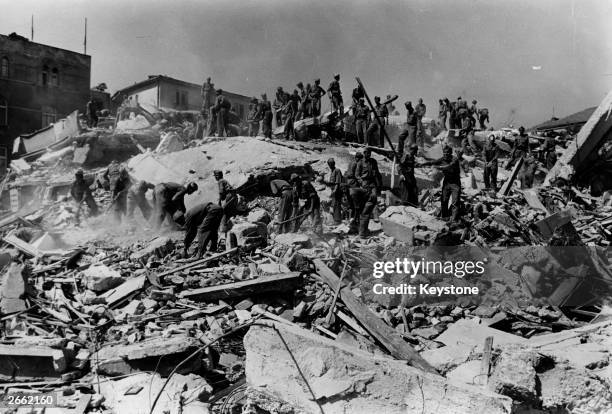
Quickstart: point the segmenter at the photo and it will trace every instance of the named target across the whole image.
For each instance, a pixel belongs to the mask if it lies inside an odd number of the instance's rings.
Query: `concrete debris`
[[[406,203],[404,181],[391,150],[370,146],[383,184],[359,205],[342,183],[331,183],[330,157],[344,176],[363,144],[334,145],[338,122],[333,113],[296,122],[298,142],[255,137],[204,137],[199,119],[170,123],[171,116],[138,108],[121,108],[116,129],[90,128],[66,139],[47,153],[12,162],[12,174],[4,183],[13,212],[0,217],[2,255],[0,377],[5,382],[19,382],[37,390],[76,388],[61,404],[78,412],[149,413],[152,401],[159,397],[153,412],[220,412],[222,406],[236,412],[338,412],[507,413],[517,409],[601,413],[610,409],[610,325],[606,322],[590,323],[593,318],[604,318],[601,302],[610,297],[612,226],[610,196],[589,194],[572,180],[542,187],[543,174],[536,172],[532,188],[518,188],[525,180],[521,157],[512,170],[501,167],[511,153],[515,130],[494,131],[501,150],[499,185],[485,185],[484,163],[479,156],[489,134],[479,130],[467,143],[474,148],[457,158],[462,186],[458,204],[440,186],[444,174],[436,166],[415,168],[416,191]],[[395,271],[372,277],[377,262],[429,257],[446,261],[485,260],[488,277],[456,277],[455,286],[477,285],[491,295],[481,301],[454,297],[421,300],[407,294],[375,294],[373,287],[392,289],[407,281],[426,283],[424,271],[410,278]],[[103,176],[108,159],[123,161],[131,183],[197,183],[197,190],[184,196],[185,214],[172,212],[172,222],[158,230],[148,218],[160,216],[161,192],[146,188],[141,197],[129,192],[125,207],[144,206],[112,223],[108,212],[122,209],[122,194],[110,195],[111,181]],[[201,202],[224,208],[224,230],[205,241],[212,244],[194,259],[185,250],[184,217]],[[461,146],[461,130],[439,132],[428,120],[424,147],[415,154],[416,165],[442,156],[444,145]],[[280,206],[270,182],[297,183],[294,174],[313,187],[292,192],[292,225],[279,226]],[[76,169],[81,168],[92,200],[76,206],[70,193]],[[361,235],[355,234],[365,207],[372,209]],[[235,212],[227,207],[228,194],[237,198]],[[302,140],[315,129],[323,140]],[[208,230],[201,228],[193,232],[204,241]],[[441,278],[430,285],[435,288],[446,286]],[[396,138],[398,128],[388,130]]]

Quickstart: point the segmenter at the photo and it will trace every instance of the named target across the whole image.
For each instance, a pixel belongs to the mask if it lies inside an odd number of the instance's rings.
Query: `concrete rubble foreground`
[[[2,341],[0,348],[0,388],[13,391],[57,393],[60,407],[75,413],[201,413],[205,412],[282,413],[430,413],[483,412],[489,413],[608,412],[612,409],[610,351],[612,343],[612,320],[604,299],[608,296],[612,273],[607,248],[612,240],[612,209],[608,195],[593,196],[576,187],[540,186],[527,190],[518,189],[509,170],[503,194],[483,189],[481,165],[468,157],[473,172],[462,177],[465,204],[473,207],[459,226],[437,218],[440,176],[433,167],[420,172],[420,208],[398,205],[391,181],[395,166],[383,149],[373,155],[389,182],[388,191],[368,229],[373,235],[365,240],[350,233],[346,223],[334,224],[329,209],[331,191],[319,178],[328,172],[325,161],[332,156],[343,172],[362,145],[333,145],[325,141],[290,142],[248,137],[206,138],[183,149],[167,136],[164,152],[136,151],[127,161],[131,177],[153,183],[197,181],[200,190],[186,198],[187,208],[198,202],[216,200],[218,188],[211,175],[217,168],[248,202],[249,213],[235,218],[222,248],[197,260],[182,257],[182,233],[167,229],[161,235],[140,217],[120,226],[109,226],[109,216],[91,217],[79,228],[73,220],[73,206],[65,195],[70,176],[77,167],[73,153],[61,154],[52,166],[41,163],[23,164],[14,182],[36,187],[20,209],[1,218],[3,275],[0,290]],[[476,304],[458,301],[418,303],[400,295],[372,295],[372,263],[412,255],[416,249],[461,246],[489,260],[491,300]],[[311,177],[324,205],[324,232],[278,233],[273,221],[277,203],[265,189],[272,178],[288,178],[293,173]],[[562,282],[546,283],[546,275],[563,269],[565,257],[547,247],[578,247],[589,258]],[[547,302],[528,296],[534,286],[547,285]],[[443,132],[427,149],[433,153],[450,140]],[[101,189],[93,194],[100,205],[110,204],[107,192]],[[401,279],[391,274],[380,282],[390,286]],[[100,172],[94,166],[86,171],[92,177]]]

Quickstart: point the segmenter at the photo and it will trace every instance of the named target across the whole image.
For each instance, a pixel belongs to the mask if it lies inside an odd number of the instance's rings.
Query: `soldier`
[[[414,172],[416,161],[416,156],[418,151],[418,147],[415,143],[409,146],[409,152],[403,155],[399,163],[399,171],[402,175],[400,182],[400,197],[403,205],[418,207],[419,203],[418,198],[418,190],[416,178]]]
[[[185,215],[185,231],[183,257],[187,257],[189,248],[197,233],[198,236],[197,259],[201,258],[206,250],[208,244],[210,241],[210,251],[214,251],[217,249],[218,235],[218,231],[223,214],[223,209],[218,205],[209,202],[200,204],[187,211]]]
[[[417,119],[417,133],[418,143],[419,147],[423,148],[424,144],[423,140],[424,138],[423,133],[424,135],[424,130],[422,120],[426,113],[426,106],[423,102],[423,98],[419,98],[418,103],[415,108],[415,112]]]
[[[299,109],[300,103],[300,97],[298,91],[294,90],[292,95],[290,95],[287,103],[284,108],[286,116],[284,131],[284,135],[286,140],[295,139],[294,123]]]
[[[365,104],[363,98],[360,98],[358,103],[355,109],[355,122],[356,130],[357,142],[361,144],[366,144],[367,125],[369,120],[369,108]]]
[[[365,193],[365,203],[361,212],[359,223],[359,235],[366,238],[369,234],[368,227],[371,216],[377,206],[378,196],[378,192],[382,185],[382,178],[376,160],[371,157],[371,150],[367,147],[363,153],[363,159],[357,165],[355,175]]]
[[[116,160],[113,160],[104,173],[103,178],[109,182],[111,197],[111,204],[113,208],[115,220],[121,222],[121,216],[127,212],[127,194],[130,184],[129,175],[126,169],[119,164]]]
[[[545,167],[549,170],[553,168],[557,160],[556,148],[556,144],[555,139],[551,136],[547,136],[542,147],[542,149]]]
[[[447,130],[446,123],[447,114],[448,110],[445,100],[440,99],[439,102],[439,114],[438,119],[440,126],[443,130]]]
[[[336,166],[334,158],[330,158],[327,162],[330,169],[329,181],[325,184],[331,185],[332,207],[332,212],[335,224],[341,224],[343,215],[342,213],[343,181],[342,173]]]
[[[340,79],[340,75],[335,73],[334,79],[330,84],[328,88],[328,92],[332,106],[332,111],[336,112],[338,117],[343,117],[344,113],[343,103],[340,85],[339,81]]]
[[[489,112],[487,108],[481,108],[478,113],[479,119],[480,129],[485,130],[486,128],[485,122],[487,123],[491,122],[489,120]]]
[[[78,169],[75,174],[75,179],[72,184],[70,192],[75,202],[75,219],[78,225],[80,222],[80,217],[81,207],[84,201],[86,203],[90,211],[90,216],[96,216],[100,213],[98,207],[93,197],[90,189],[90,185],[84,178],[84,174],[82,169]]]
[[[271,191],[274,196],[280,197],[280,201],[277,216],[277,222],[279,225],[279,233],[287,233],[292,231],[292,214],[297,205],[298,200],[291,185],[286,180],[276,179],[270,182]]]
[[[365,91],[362,86],[359,83],[356,88],[353,89],[352,94],[352,102],[353,106],[357,106],[360,100],[365,98]]]
[[[216,131],[218,137],[226,137],[228,132],[228,115],[231,109],[231,103],[223,94],[222,88],[216,91],[217,98],[214,107],[212,108],[214,113],[214,117],[216,120]]]
[[[272,123],[273,115],[271,103],[267,100],[267,96],[265,93],[261,95],[262,100],[259,104],[258,108],[257,119],[261,119],[262,127],[262,133],[264,137],[268,138],[272,138]]]
[[[258,118],[259,108],[259,103],[257,98],[253,97],[249,106],[249,111],[247,117],[249,128],[248,132],[249,136],[253,137],[257,136],[259,130],[260,118]]]
[[[197,184],[193,182],[189,183],[186,187],[176,183],[158,183],[154,188],[154,196],[156,220],[155,226],[158,230],[168,215],[168,223],[180,222],[184,220],[184,217],[174,221],[174,214],[178,212],[184,214],[186,210],[184,202],[184,196],[195,192],[198,188]]]
[[[404,146],[407,139],[409,145],[416,144],[417,118],[413,107],[411,101],[407,101],[405,105],[407,112],[406,128],[401,133],[398,138],[398,154],[400,159],[404,152]]]
[[[92,100],[94,99],[90,99],[87,103],[86,106],[86,110],[88,122],[88,126],[89,128],[93,128],[97,127],[98,121],[97,111],[96,108],[96,103]]]
[[[301,119],[305,116],[306,112],[305,106],[307,103],[307,97],[306,90],[303,84],[304,83],[300,81],[296,86],[297,86],[298,90],[297,90],[299,98],[299,102],[298,109],[295,114],[294,121],[297,121]]]
[[[202,100],[202,113],[208,114],[210,107],[213,106],[214,100],[214,85],[211,81],[211,77],[208,77],[205,82],[202,86],[201,90]]]
[[[473,100],[471,105],[468,111],[468,115],[470,119],[471,124],[474,126],[476,125],[476,118],[478,114],[477,101]]]
[[[284,106],[287,104],[288,96],[280,85],[277,89],[274,104],[274,108],[276,116],[276,126],[279,127],[284,124],[284,119],[282,111]]]
[[[525,130],[522,125],[519,129],[519,135],[515,139],[513,148],[510,159],[506,167],[509,168],[515,164],[520,158],[525,156],[531,153],[529,142],[529,135],[525,134]]]
[[[291,174],[291,182],[293,186],[294,195],[301,199],[305,200],[304,205],[293,211],[295,216],[293,232],[298,232],[304,220],[308,217],[310,217],[312,222],[314,232],[319,234],[322,233],[322,221],[320,207],[320,199],[315,189],[312,185],[309,180],[303,180],[296,174]]]
[[[321,98],[325,95],[325,91],[320,85],[320,79],[316,79],[312,88],[310,92],[311,106],[312,117],[320,116],[321,112]]]
[[[521,189],[528,189],[532,187],[535,175],[537,168],[537,162],[530,152],[523,157],[523,164],[522,164],[518,175],[521,185]]]
[[[351,215],[350,232],[353,233],[358,232],[359,220],[363,206],[365,203],[365,191],[361,188],[360,183],[356,175],[357,171],[357,166],[363,158],[363,154],[361,152],[357,152],[349,165],[345,175],[346,183],[348,188],[349,200],[349,204],[351,208]]]
[[[490,134],[487,142],[483,149],[482,154],[485,163],[484,172],[484,184],[487,189],[491,188],[495,191],[497,191],[497,176],[498,168],[499,148],[496,142],[496,138],[494,134]]]
[[[460,212],[459,205],[461,192],[460,167],[459,157],[453,156],[452,147],[446,146],[443,149],[443,157],[437,160],[423,163],[415,165],[418,167],[431,166],[437,166],[442,172],[444,176],[442,185],[441,204],[440,216],[446,219],[450,217],[453,222],[458,221]],[[449,215],[448,206],[450,200],[451,204],[451,210]]]
[[[381,104],[380,97],[376,96],[374,110],[377,115],[371,114],[373,115],[366,134],[368,145],[384,148],[384,137],[376,118],[378,115],[378,119],[384,124],[385,120],[386,120],[388,115],[386,106]]]
[[[155,189],[154,185],[143,180],[140,180],[129,188],[127,196],[127,218],[133,218],[134,211],[137,207],[141,210],[143,217],[147,220],[149,220],[151,213],[151,207],[149,203],[146,199],[146,192],[150,189]]]
[[[218,203],[223,209],[223,215],[220,226],[223,233],[227,232],[229,230],[228,225],[229,220],[237,214],[238,198],[234,188],[227,180],[223,178],[223,173],[219,170],[215,170],[213,173],[214,177],[218,184],[219,199]]]

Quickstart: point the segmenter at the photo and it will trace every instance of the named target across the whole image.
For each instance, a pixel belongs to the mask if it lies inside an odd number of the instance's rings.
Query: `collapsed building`
[[[3,274],[0,289],[2,340],[0,347],[0,386],[13,392],[54,394],[57,406],[70,412],[157,413],[266,413],[434,413],[483,412],[491,413],[606,412],[612,410],[610,346],[612,340],[610,243],[612,239],[612,205],[605,185],[594,192],[593,163],[607,161],[601,155],[610,137],[609,113],[612,95],[607,96],[562,155],[552,171],[538,173],[535,189],[517,189],[515,172],[499,169],[500,192],[484,190],[481,160],[464,154],[463,162],[471,167],[462,175],[463,223],[455,226],[438,219],[440,174],[434,167],[417,170],[420,208],[400,205],[397,195],[398,175],[391,150],[372,147],[383,176],[384,195],[379,202],[377,219],[370,222],[371,237],[363,239],[350,234],[348,224],[335,225],[329,213],[331,190],[325,183],[328,157],[344,172],[362,144],[329,142],[340,126],[327,114],[295,125],[304,142],[239,136],[222,138],[196,136],[197,123],[139,106],[126,106],[108,126],[70,133],[50,151],[21,158],[12,164],[13,173],[2,185],[13,209],[0,219]],[[67,190],[75,170],[81,166],[93,178],[111,157],[125,162],[132,178],[152,182],[198,182],[198,191],[186,198],[187,207],[218,197],[213,171],[218,169],[248,202],[249,214],[234,218],[222,250],[197,260],[181,258],[182,234],[169,230],[161,235],[140,216],[120,226],[111,226],[107,215],[89,218],[84,226],[76,226]],[[275,178],[289,179],[293,172],[312,179],[323,203],[325,232],[278,233],[274,218],[277,207],[268,183]],[[374,279],[375,263],[393,262],[398,257],[419,257],[433,261],[483,261],[486,271],[483,277],[408,279],[396,270]],[[483,293],[477,301],[452,295],[423,298],[376,291],[412,283],[435,286],[477,286]],[[440,157],[442,145],[460,146],[457,131],[437,131],[432,124],[425,139],[424,160]],[[512,134],[495,130],[506,153],[512,144]],[[99,205],[109,205],[110,197],[102,187],[94,192]],[[471,142],[480,147],[490,132],[476,132]]]

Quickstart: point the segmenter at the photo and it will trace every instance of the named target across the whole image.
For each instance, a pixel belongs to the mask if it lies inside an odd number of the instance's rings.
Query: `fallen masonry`
[[[610,355],[612,327],[604,300],[612,296],[609,246],[612,241],[612,207],[605,196],[587,195],[584,187],[540,185],[528,190],[519,189],[519,166],[499,173],[503,186],[499,192],[484,189],[482,161],[472,154],[461,158],[472,170],[463,174],[462,221],[454,224],[440,218],[440,173],[434,168],[420,168],[416,177],[420,188],[418,207],[400,205],[397,168],[389,150],[374,148],[373,154],[384,177],[384,189],[369,225],[370,236],[364,239],[352,233],[347,216],[336,224],[329,208],[333,200],[326,161],[332,156],[343,173],[362,146],[352,143],[333,145],[325,140],[293,142],[255,137],[203,138],[183,149],[175,136],[152,139],[154,118],[145,113],[137,119],[120,119],[121,125],[140,123],[149,125],[131,140],[128,133],[111,133],[120,147],[108,148],[98,142],[48,156],[59,164],[18,162],[10,185],[21,198],[20,210],[0,217],[2,248],[0,390],[58,391],[60,407],[75,412],[154,413],[225,412],[266,413],[359,413],[556,412],[605,412],[612,409]],[[135,218],[112,225],[108,190],[96,188],[93,198],[107,211],[76,224],[67,188],[78,163],[93,180],[101,171],[92,160],[104,158],[96,151],[119,152],[118,148],[131,148],[124,157],[132,179],[152,182],[198,182],[198,191],[184,198],[188,208],[202,201],[217,202],[218,186],[212,171],[220,170],[244,201],[248,210],[234,216],[217,248],[197,260],[182,255],[184,233],[168,228],[157,231],[137,210]],[[394,271],[374,280],[373,263],[417,256],[433,260],[486,260],[487,278],[456,278],[454,288],[467,289],[474,286],[486,293],[480,303],[443,294],[424,302],[404,295],[376,295],[374,283],[391,288],[407,281]],[[309,218],[297,232],[280,233],[276,221],[278,200],[269,192],[271,179],[289,180],[293,173],[310,178],[321,200],[323,231],[316,234]],[[443,144],[455,145],[456,132],[435,134],[428,127],[427,146],[417,158],[422,162],[441,155]],[[581,154],[597,144],[607,120],[597,121],[597,136],[586,142],[578,155],[565,157],[577,170]],[[419,274],[415,279],[439,292],[447,287],[442,280],[426,280]],[[27,183],[37,189],[27,201]],[[159,152],[143,149],[149,140]]]

